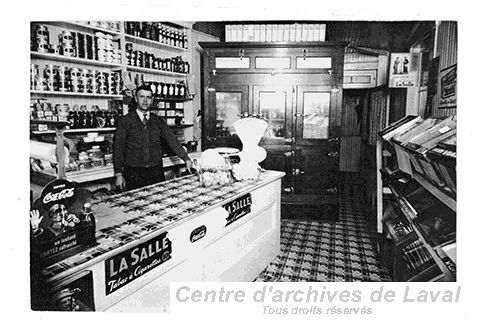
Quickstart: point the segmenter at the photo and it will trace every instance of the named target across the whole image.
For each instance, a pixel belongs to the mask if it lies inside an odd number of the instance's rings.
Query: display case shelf
[[[193,101],[193,97],[179,98],[164,98],[157,97],[153,98],[157,101],[166,102],[186,102]]]
[[[181,51],[185,52],[189,50],[188,48],[185,48],[174,46],[157,41],[152,40],[140,37],[133,36],[128,34],[125,34],[125,38],[127,42],[131,42],[140,44],[151,47],[155,47],[173,51]]]
[[[31,93],[32,95],[47,96],[52,96],[73,97],[80,97],[97,98],[118,99],[123,99],[123,96],[118,94],[103,94],[81,93],[68,92],[50,91],[36,91],[32,90]]]
[[[114,69],[118,67],[119,71],[122,67],[121,63],[115,64],[117,63],[111,63],[103,62],[95,60],[67,56],[48,53],[45,53],[33,51],[31,53],[31,59],[38,59],[56,61],[68,62],[70,63],[88,65]]]
[[[64,134],[73,133],[77,133],[98,132],[111,132],[115,131],[116,127],[110,127],[106,128],[87,128],[71,129],[67,129],[63,130]],[[42,135],[55,134],[55,130],[48,130],[46,131],[32,131],[33,134],[38,135]]]
[[[127,65],[127,70],[135,72],[151,74],[161,75],[177,77],[186,77],[189,75],[186,73],[182,73],[166,71],[155,69],[140,67],[135,66]]]

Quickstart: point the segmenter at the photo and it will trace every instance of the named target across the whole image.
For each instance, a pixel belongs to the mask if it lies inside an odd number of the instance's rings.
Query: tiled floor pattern
[[[344,186],[340,194],[340,221],[323,221],[283,219],[281,225],[281,253],[254,281],[278,281],[282,282],[299,281],[321,281],[326,282],[349,281],[390,281],[391,277],[380,264],[378,255],[367,228],[362,208],[357,202],[361,194],[355,186]]]

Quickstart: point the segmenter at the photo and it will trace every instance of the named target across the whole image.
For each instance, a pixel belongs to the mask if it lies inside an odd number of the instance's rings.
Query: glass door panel
[[[204,143],[206,148],[224,146],[241,147],[240,139],[237,137],[233,126],[234,122],[240,118],[239,114],[249,113],[248,101],[249,97],[248,90],[248,86],[244,85],[222,85],[216,84],[207,88],[208,94],[208,101],[209,109],[213,111],[205,115],[205,128],[202,132]]]
[[[335,123],[332,123],[333,112],[335,105],[330,87],[326,86],[313,86],[306,85],[304,86],[297,86],[296,113],[296,143],[302,145],[317,145],[321,142],[329,140],[332,135],[332,127]]]
[[[329,129],[330,96],[330,93],[322,92],[303,92],[303,132],[302,137],[305,139],[328,139]]]
[[[231,136],[235,134],[235,130],[233,126],[234,122],[239,119],[239,115],[242,113],[241,102],[242,92],[215,92],[215,105],[216,115],[215,136],[220,137]]]
[[[262,140],[263,143],[274,144],[286,144],[286,138],[290,139],[292,131],[292,86],[254,86],[254,114],[258,114],[269,124]],[[287,143],[291,143],[288,139]]]
[[[286,102],[286,96],[285,92],[259,92],[259,111],[260,113],[268,123],[267,131],[266,132],[265,137],[270,138],[285,138],[285,124]]]

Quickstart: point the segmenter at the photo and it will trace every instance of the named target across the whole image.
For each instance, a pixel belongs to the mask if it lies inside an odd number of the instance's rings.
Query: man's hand
[[[191,170],[192,166],[192,162],[191,160],[187,160],[185,161],[186,165],[186,168],[190,174],[192,172]]]
[[[115,184],[117,188],[124,192],[125,189],[125,180],[123,176],[124,175],[117,175]]]
[[[30,212],[30,223],[32,228],[32,232],[35,233],[39,230],[39,225],[41,222],[43,218],[43,216],[40,216],[39,210],[33,210],[31,211]]]

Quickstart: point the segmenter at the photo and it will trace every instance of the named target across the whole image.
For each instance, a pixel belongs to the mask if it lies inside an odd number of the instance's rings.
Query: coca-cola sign
[[[62,179],[58,179],[53,181],[46,185],[42,192],[41,197],[41,202],[45,209],[48,210],[55,204],[62,204],[68,207],[72,204],[75,198],[75,186],[72,182]]]

